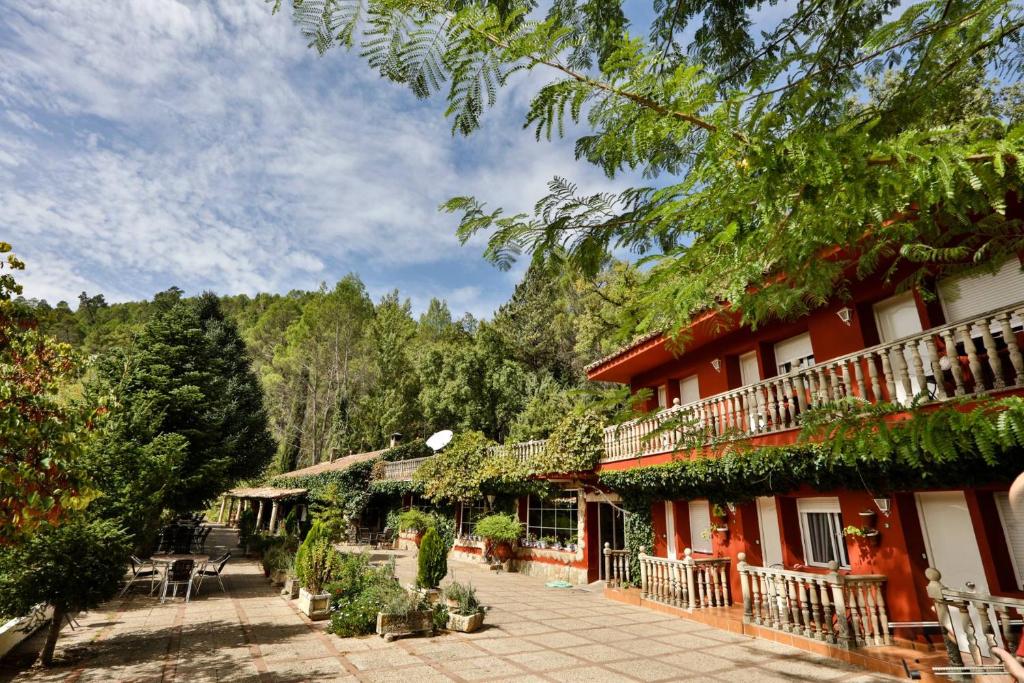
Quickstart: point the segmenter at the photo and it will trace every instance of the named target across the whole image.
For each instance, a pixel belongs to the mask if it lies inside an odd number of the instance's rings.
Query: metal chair
[[[375,548],[378,549],[390,548],[393,544],[394,540],[394,529],[387,527],[375,538]]]
[[[160,576],[160,573],[151,560],[143,560],[134,555],[130,555],[130,560],[132,576],[128,579],[125,586],[119,595],[123,596],[136,581],[149,579],[150,583],[150,595],[154,591],[156,583],[155,579]],[[147,565],[151,568],[146,569]]]
[[[186,586],[186,590],[185,601],[189,603],[194,575],[195,562],[190,559],[181,559],[173,562],[166,571],[163,582],[163,586],[161,596],[161,602],[165,602],[168,586],[173,586],[173,590],[172,597],[176,597],[177,588],[180,584]]]
[[[192,552],[196,554],[202,553],[205,549],[206,541],[213,527],[205,526],[198,529],[192,539]]]
[[[230,552],[226,552],[209,563],[213,565],[213,568],[202,568],[197,571],[196,575],[199,581],[196,590],[200,590],[205,578],[210,577],[215,577],[220,585],[222,591],[226,593],[226,589],[221,578],[221,574],[228,561],[232,556]]]

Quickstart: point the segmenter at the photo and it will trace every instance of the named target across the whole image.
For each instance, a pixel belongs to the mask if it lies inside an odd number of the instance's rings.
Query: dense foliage
[[[565,416],[546,442],[543,455],[529,464],[536,473],[557,473],[588,472],[596,467],[604,453],[604,421],[598,416],[590,411],[581,415],[571,414]]]
[[[42,523],[57,523],[69,510],[82,506],[89,498],[80,472],[76,471],[93,414],[86,404],[73,404],[61,399],[60,392],[75,380],[76,366],[71,348],[39,333],[33,311],[12,298],[22,291],[10,271],[23,269],[23,263],[12,254],[10,245],[0,242],[0,285],[0,546],[22,540]]]
[[[368,634],[374,631],[377,615],[383,605],[387,604],[403,590],[395,577],[393,564],[372,567],[367,554],[346,554],[340,558],[333,580],[324,589],[332,595],[331,621],[328,631],[342,637],[348,637]]]
[[[54,607],[52,623],[41,656],[44,666],[52,662],[55,644],[66,615],[93,608],[114,595],[124,572],[124,563],[132,540],[114,520],[90,520],[83,515],[78,514],[56,526],[44,525],[22,543],[5,549],[0,555],[0,614],[25,615],[46,602]]]
[[[478,520],[474,527],[474,533],[479,536],[494,543],[513,543],[523,534],[523,528],[518,520],[509,514],[492,514]]]
[[[504,268],[525,251],[537,262],[558,262],[596,273],[616,249],[647,255],[652,265],[643,283],[643,327],[678,329],[700,310],[736,304],[748,323],[798,313],[844,291],[847,281],[875,272],[894,277],[892,258],[904,265],[902,283],[925,283],[934,273],[989,269],[1024,246],[1020,212],[1007,207],[1020,193],[1024,120],[1020,85],[1022,8],[1011,0],[929,0],[903,5],[887,0],[852,3],[793,2],[769,14],[754,0],[655,2],[649,39],[631,30],[628,13],[649,11],[618,0],[559,0],[542,15],[533,0],[446,3],[427,0],[298,0],[292,3],[293,20],[319,53],[336,46],[358,49],[380,76],[408,86],[418,96],[445,95],[454,132],[471,134],[504,88],[515,82],[533,92],[524,119],[540,138],[576,134],[575,154],[612,176],[637,172],[650,182],[615,193],[589,193],[556,176],[532,215],[509,215],[473,197],[454,197],[444,208],[461,215],[460,238],[491,231],[487,257]]]

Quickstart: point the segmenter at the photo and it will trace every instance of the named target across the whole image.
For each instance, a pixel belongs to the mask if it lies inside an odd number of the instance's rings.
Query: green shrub
[[[447,606],[442,604],[434,605],[433,614],[433,624],[435,629],[442,629],[446,628],[449,617],[449,611]]]
[[[511,515],[503,514],[494,514],[481,518],[474,527],[475,534],[489,541],[496,543],[504,542],[511,543],[518,539],[522,532],[522,528],[518,520]]]
[[[255,529],[256,521],[256,512],[250,507],[243,511],[238,518],[238,535],[240,548],[247,548]]]
[[[388,600],[381,605],[380,612],[384,615],[405,617],[414,612],[429,609],[422,596],[414,592],[401,590],[391,594]]]
[[[402,531],[411,531],[419,533],[423,533],[429,528],[434,526],[434,517],[430,514],[417,509],[411,509],[402,513],[399,517],[399,529]]]
[[[422,588],[436,588],[447,573],[447,555],[443,540],[435,529],[431,527],[424,536],[421,543],[418,558],[418,564],[417,585]]]
[[[398,593],[404,592],[394,576],[394,563],[381,567],[370,566],[368,555],[350,555],[340,557],[334,580],[325,589],[332,594],[331,624],[328,629],[331,633],[344,637],[363,635],[374,632],[378,610]]]
[[[297,536],[299,532],[298,506],[294,506],[285,517],[283,521],[283,526],[286,534],[292,536]]]
[[[477,613],[482,609],[478,600],[477,600],[475,588],[470,584],[465,584],[454,581],[444,590],[444,595],[447,600],[457,603],[457,607],[454,608],[457,614],[467,616]]]
[[[339,559],[338,554],[334,549],[329,541],[322,538],[311,545],[296,563],[296,570],[299,578],[305,588],[311,593],[317,594],[321,592],[324,586],[330,582],[338,564]]]

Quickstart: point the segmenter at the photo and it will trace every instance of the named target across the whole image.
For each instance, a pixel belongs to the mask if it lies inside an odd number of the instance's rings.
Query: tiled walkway
[[[546,589],[542,580],[515,574],[495,574],[475,565],[453,563],[450,567],[457,579],[474,583],[483,602],[491,606],[485,629],[473,634],[449,634],[386,643],[377,637],[341,639],[323,632],[323,624],[311,624],[269,587],[254,561],[232,562],[225,580],[229,594],[207,582],[198,598],[187,605],[180,601],[162,605],[142,592],[80,617],[81,629],[63,634],[57,649],[87,647],[77,664],[48,671],[33,669],[19,674],[16,681],[187,681],[392,681],[410,683],[430,681],[686,681],[888,681],[779,644],[754,640],[673,617],[605,600],[600,594],[581,590]],[[414,568],[411,557],[399,561],[400,574],[407,580]]]

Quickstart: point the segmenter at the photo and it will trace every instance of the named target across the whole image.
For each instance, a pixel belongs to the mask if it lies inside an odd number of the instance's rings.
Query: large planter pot
[[[298,609],[312,620],[322,620],[328,618],[330,611],[330,605],[331,593],[326,593],[312,594],[304,588],[299,589],[298,605]]]
[[[420,592],[423,596],[425,601],[430,605],[434,605],[441,601],[442,594],[441,590],[437,588],[428,588],[426,589],[421,589]]]
[[[512,557],[512,546],[507,542],[502,541],[495,544],[492,552],[495,558],[504,563]]]
[[[284,587],[282,588],[281,595],[286,597],[289,599],[295,599],[299,596],[300,586],[298,579],[294,577],[287,577],[284,582]]]
[[[479,612],[469,615],[461,615],[454,613],[450,613],[447,625],[448,630],[469,633],[475,631],[480,628],[484,620],[484,612]]]
[[[431,635],[433,631],[433,613],[429,610],[411,612],[405,615],[390,615],[378,613],[377,618],[376,633],[386,640],[391,641],[398,637],[412,635]]]

